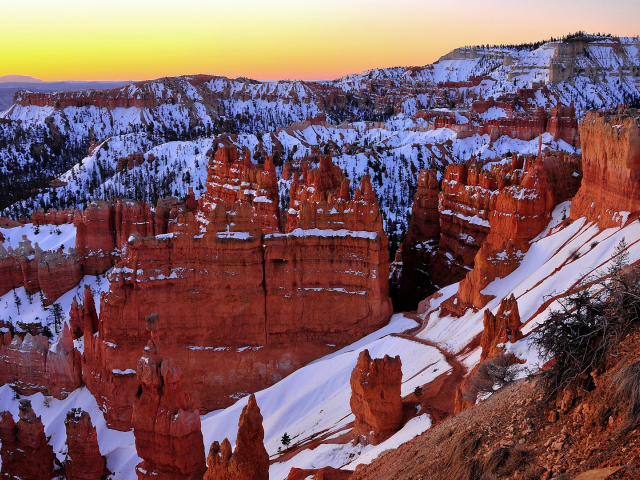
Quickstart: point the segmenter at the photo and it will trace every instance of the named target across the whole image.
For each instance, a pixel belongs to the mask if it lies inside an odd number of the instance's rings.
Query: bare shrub
[[[444,472],[445,478],[452,480],[479,480],[482,473],[477,462],[473,457],[481,443],[481,436],[476,434],[461,435],[449,446],[448,450],[443,456],[447,459],[444,468]]]
[[[529,464],[525,469],[523,473],[524,480],[539,480],[541,477],[544,471],[541,467],[535,464]]]
[[[515,361],[515,355],[501,352],[479,364],[476,374],[470,380],[471,387],[480,393],[492,393],[515,380],[521,368]]]
[[[511,475],[516,472],[519,471],[528,464],[531,455],[529,451],[522,447],[518,446],[510,450],[509,455],[503,466],[501,470],[501,475]]]
[[[621,426],[621,433],[627,433],[640,425],[640,359],[621,367],[613,376],[611,383],[615,390],[617,397],[628,404],[624,412],[623,423]]]
[[[640,266],[627,267],[628,257],[626,242],[622,239],[613,255],[607,278],[599,278],[587,277],[563,298],[558,300],[560,310],[551,312],[546,323],[531,335],[533,345],[537,348],[543,357],[554,360],[553,365],[542,373],[548,385],[554,392],[581,378],[585,379],[593,371],[606,369],[609,356],[617,347],[633,325],[640,321],[640,287],[637,280],[640,275]]]

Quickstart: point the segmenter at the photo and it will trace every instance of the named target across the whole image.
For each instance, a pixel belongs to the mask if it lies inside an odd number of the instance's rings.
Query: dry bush
[[[494,449],[487,455],[482,463],[481,470],[483,477],[487,475],[505,477],[509,477],[514,473],[521,470],[530,459],[530,453],[520,446],[513,448],[506,448],[502,447]]]
[[[589,378],[589,374],[596,370],[605,371],[610,357],[633,326],[640,322],[640,288],[638,281],[640,270],[639,266],[627,267],[628,259],[627,246],[623,238],[615,252],[606,279],[587,277],[574,289],[559,302],[561,309],[551,312],[547,321],[531,335],[533,345],[537,348],[543,358],[554,359],[553,366],[542,373],[553,393],[581,379]]]
[[[626,410],[624,411],[623,422],[621,426],[621,433],[624,434],[636,428],[640,423],[640,359],[625,365],[614,374],[611,382],[617,397],[621,402],[627,404]]]
[[[479,364],[477,371],[470,380],[470,385],[475,392],[484,393],[492,393],[515,380],[521,368],[515,361],[515,355],[501,352]]]
[[[509,457],[510,453],[510,448],[495,448],[486,456],[482,464],[483,478],[487,475],[494,475],[500,468],[504,466]]]
[[[444,468],[445,478],[452,480],[480,480],[481,474],[477,460],[474,459],[474,455],[481,443],[481,435],[470,433],[461,436],[452,443],[443,454],[443,457],[447,459]]]
[[[544,472],[543,468],[535,464],[530,464],[524,469],[523,476],[524,480],[539,480]]]
[[[525,449],[521,447],[517,446],[509,451],[509,455],[502,468],[500,474],[503,475],[510,475],[520,470],[529,462],[530,458],[530,452]]]

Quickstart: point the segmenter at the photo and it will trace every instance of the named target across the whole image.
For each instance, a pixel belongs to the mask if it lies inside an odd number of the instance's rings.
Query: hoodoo
[[[8,479],[17,478],[45,480],[51,478],[56,467],[56,459],[52,448],[48,443],[43,424],[40,417],[36,417],[29,400],[21,400],[19,408],[19,420],[16,424],[10,412],[1,412],[0,417],[0,433],[2,468],[2,477]]]
[[[264,436],[264,430],[262,424],[262,417],[254,395],[250,394],[247,405],[243,409],[238,424],[238,431],[235,450],[232,454],[230,441],[225,438],[221,445],[216,441],[212,443],[207,459],[207,470],[204,476],[204,480],[269,480],[269,456],[263,444]]]
[[[387,355],[383,358],[371,359],[368,349],[359,354],[357,365],[352,372],[350,381],[352,393],[350,403],[352,411],[356,418],[353,430],[353,436],[356,441],[366,445],[370,444],[377,445],[399,430],[402,425],[402,401],[401,394],[402,372],[401,368],[402,364],[399,356],[392,358]]]
[[[134,404],[132,420],[137,453],[143,460],[136,468],[138,479],[164,479],[169,480],[184,479],[194,480],[201,477],[205,470],[204,446],[199,413],[192,405],[182,389],[180,369],[171,358],[161,359],[158,331],[159,320],[158,314],[147,316],[147,328],[151,334],[151,339],[138,363],[138,375],[141,385],[141,393]]]
[[[67,414],[65,422],[68,448],[67,459],[65,463],[65,474],[67,480],[105,480],[110,473],[106,466],[106,460],[100,453],[96,429],[93,425],[90,417],[88,413],[78,408],[70,410]]]

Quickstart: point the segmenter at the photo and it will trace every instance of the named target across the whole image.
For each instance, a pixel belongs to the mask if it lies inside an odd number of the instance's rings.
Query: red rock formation
[[[84,212],[76,214],[73,224],[77,227],[76,242],[76,249],[82,260],[84,274],[101,274],[107,271],[114,264],[114,251],[116,247],[115,230],[115,207],[109,202],[101,201],[90,203]]]
[[[81,266],[79,257],[74,249],[69,249],[69,253],[65,254],[60,251],[54,252],[43,252],[36,243],[34,248],[25,235],[19,244],[19,248],[7,250],[0,244],[0,294],[5,294],[15,287],[24,286],[28,293],[35,294],[42,290],[44,297],[45,304],[49,305],[53,303],[63,294],[78,284],[81,278]]]
[[[48,445],[41,419],[34,414],[29,400],[21,400],[19,410],[19,422],[15,423],[12,416],[9,412],[0,412],[0,438],[1,446],[0,455],[2,459],[2,478],[17,478],[41,480],[47,480],[55,476],[54,471],[56,460],[52,447]]]
[[[20,253],[13,250],[10,246],[8,252],[4,247],[0,242],[0,295],[4,295],[13,289],[24,285],[24,278],[19,258],[20,258]]]
[[[31,220],[34,225],[55,225],[70,224],[74,222],[76,210],[61,210],[51,209],[45,212],[42,208],[33,212]]]
[[[65,464],[65,475],[67,480],[105,480],[110,473],[106,466],[106,459],[100,453],[96,429],[92,424],[91,419],[88,413],[83,411],[79,408],[74,408],[67,413],[65,424],[66,428],[68,452]]]
[[[586,217],[589,221],[598,222],[602,229],[621,225],[627,216],[624,212],[635,213],[639,211],[640,199],[640,121],[637,114],[629,112],[612,116],[601,113],[589,112],[580,125],[580,130],[583,158],[584,179],[581,187],[572,204],[570,218],[575,219]]]
[[[37,392],[41,392],[59,399],[65,398],[70,393],[82,384],[80,353],[74,349],[71,332],[65,323],[63,331],[50,351],[47,338],[41,335],[33,335],[27,332],[22,339],[20,335],[12,336],[10,331],[2,335],[0,347],[0,384],[11,383],[20,394],[30,395]]]
[[[292,468],[286,480],[306,480],[310,479],[315,480],[349,480],[355,472],[352,471],[336,469],[332,467],[325,467],[317,470],[311,469],[306,469]]]
[[[402,378],[401,361],[399,356],[392,358],[387,355],[382,359],[371,359],[368,350],[364,350],[359,355],[357,364],[352,373],[350,381],[352,392],[350,403],[352,412],[356,417],[352,434],[356,441],[365,445],[370,444],[376,445],[388,438],[402,427],[402,407],[401,388]]]
[[[477,395],[474,390],[473,398],[466,398],[465,392],[466,393],[470,387],[466,385],[466,380],[461,384],[456,387],[454,403],[454,415],[455,415],[472,406],[475,405],[475,398]]]
[[[56,342],[47,353],[46,360],[46,368],[45,383],[48,393],[54,397],[59,399],[64,398],[76,389],[82,385],[82,368],[80,352],[74,348],[72,335],[68,325],[65,322],[62,332],[58,337]]]
[[[82,267],[81,260],[75,249],[69,249],[67,255],[61,251],[51,252],[52,251],[43,252],[36,243],[36,253],[38,284],[43,294],[45,304],[50,305],[67,292],[79,284],[82,277]]]
[[[482,347],[481,361],[493,356],[500,350],[496,345],[508,343],[514,343],[522,338],[521,324],[517,302],[513,294],[510,297],[502,299],[497,313],[494,316],[487,308],[484,312],[484,329],[481,338],[481,349]]]
[[[207,470],[204,476],[204,480],[269,480],[269,456],[264,446],[264,430],[262,424],[262,417],[254,395],[250,394],[248,403],[243,409],[239,419],[235,451],[232,454],[229,440],[225,438],[221,446],[217,441],[212,443],[207,458]]]
[[[569,144],[577,148],[580,148],[580,137],[578,129],[578,121],[575,116],[575,110],[573,103],[568,107],[558,103],[557,107],[553,108],[547,124],[547,131],[553,135],[555,141],[563,140]]]
[[[490,218],[490,233],[474,259],[474,269],[461,281],[457,294],[443,303],[443,310],[460,315],[469,307],[478,309],[484,307],[491,297],[481,293],[484,288],[496,278],[508,275],[519,265],[522,258],[529,248],[531,240],[543,231],[551,218],[551,212],[556,205],[574,196],[580,185],[581,172],[580,163],[571,158],[547,157],[543,159],[539,153],[538,159],[528,170],[517,185],[508,186],[502,189],[497,196],[495,206]]]
[[[437,251],[440,237],[440,218],[438,208],[438,201],[439,192],[437,174],[435,170],[424,169],[420,173],[418,180],[418,189],[414,199],[410,228],[400,249],[396,255],[397,259],[394,263],[400,271],[398,282],[398,297],[395,306],[396,310],[409,311],[416,310],[420,301],[435,292],[438,288],[432,281],[433,272],[431,268],[431,263]]]
[[[132,107],[145,108],[153,108],[177,98],[164,88],[162,94],[158,95],[157,90],[153,90],[153,82],[139,82],[125,87],[107,90],[86,90],[67,92],[44,93],[27,91],[23,90],[15,93],[13,99],[13,103],[25,106],[31,105],[43,107],[47,106],[62,109],[69,107],[78,107],[89,106],[102,107],[111,109]]]
[[[279,219],[279,202],[276,172],[272,157],[267,157],[264,165],[252,165],[248,151],[242,160],[238,151],[235,146],[223,146],[218,148],[214,156],[210,158],[207,179],[206,190],[200,199],[200,208],[206,216],[217,204],[232,204],[237,201],[243,201],[253,205],[256,209],[261,227],[264,233],[280,232]]]
[[[137,233],[143,237],[154,236],[154,227],[155,223],[154,218],[154,213],[151,205],[129,200],[118,200],[115,204],[115,215],[116,247],[121,251],[132,234]],[[166,231],[155,233],[156,234],[164,234]]]
[[[46,393],[46,358],[48,350],[48,343],[47,338],[40,335],[34,336],[27,332],[22,340],[18,334],[12,337],[10,333],[6,333],[3,338],[3,343],[0,347],[0,384],[10,383],[15,385],[16,390],[25,395],[31,395],[39,391]]]
[[[194,408],[182,389],[180,368],[169,358],[162,360],[158,352],[158,317],[153,315],[148,317],[147,326],[153,336],[138,363],[138,377],[143,388],[134,405],[132,419],[137,453],[144,460],[135,468],[139,479],[193,479],[202,478],[206,466],[199,413]]]
[[[495,208],[498,192],[495,174],[464,164],[451,164],[445,171],[439,205],[441,232],[437,256],[434,260],[432,283],[442,286],[460,281],[474,265],[474,258],[489,232],[490,228],[489,220],[491,213]]]
[[[110,290],[101,300],[101,317],[85,335],[83,377],[89,389],[107,406],[106,419],[112,428],[125,429],[130,427],[131,409],[138,387],[135,377],[127,372],[135,368],[137,354],[150,338],[143,325],[145,315],[158,311],[162,316],[163,356],[170,357],[182,368],[184,389],[202,412],[228,406],[238,394],[265,388],[312,360],[350,343],[386,324],[391,313],[388,291],[388,251],[378,207],[368,179],[364,179],[354,200],[338,199],[345,208],[304,226],[321,226],[323,230],[296,230],[288,234],[264,234],[264,214],[250,202],[242,200],[229,204],[220,197],[227,193],[216,180],[234,167],[232,150],[220,148],[212,161],[207,192],[197,214],[183,210],[169,220],[170,234],[159,237],[142,237],[134,232],[127,244],[122,261],[112,273]],[[72,317],[75,332],[86,317],[75,304]],[[269,168],[263,176],[271,177]]]

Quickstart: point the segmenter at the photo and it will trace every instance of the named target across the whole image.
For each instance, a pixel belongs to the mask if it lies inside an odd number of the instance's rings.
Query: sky
[[[640,0],[296,0],[0,0],[0,75],[13,74],[28,75],[48,81],[65,80],[140,80],[179,75],[203,73],[232,77],[243,76],[262,80],[285,79],[322,80],[375,68],[429,64],[458,46],[531,42],[582,30],[592,33],[603,32],[628,36],[640,35]]]

